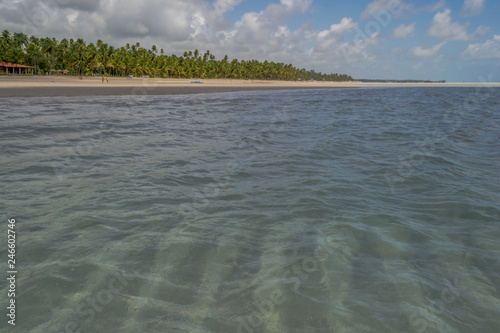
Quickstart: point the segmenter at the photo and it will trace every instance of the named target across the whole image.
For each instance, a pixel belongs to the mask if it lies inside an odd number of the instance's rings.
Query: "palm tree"
[[[117,48],[110,46],[99,39],[95,45],[91,43],[87,45],[84,40],[63,39],[59,42],[54,38],[45,37],[40,39],[34,36],[27,36],[22,33],[14,33],[4,30],[0,37],[0,61],[16,62],[33,65],[40,71],[51,69],[67,69],[76,74],[91,73],[118,75],[141,75],[146,74],[151,76],[170,77],[231,78],[293,80],[302,79],[331,80],[352,80],[351,76],[344,74],[325,74],[296,68],[291,64],[252,60],[229,60],[226,54],[222,60],[218,60],[208,49],[202,56],[198,50],[184,52],[183,56],[165,55],[163,48],[158,55],[158,48],[155,44],[149,49],[142,48],[138,42]]]
[[[42,39],[42,52],[46,54],[50,55],[51,63],[51,69],[54,69],[55,63],[54,56],[54,52],[57,46],[57,42],[55,38],[52,39],[48,37]]]
[[[1,47],[3,52],[2,51],[3,55],[9,47],[11,43],[11,35],[9,31],[7,30],[3,30],[1,37],[0,46]]]
[[[76,68],[78,73],[78,75],[82,76],[86,64],[86,60],[87,52],[85,42],[83,39],[78,39],[73,45],[72,55],[72,59],[71,63],[72,67]]]
[[[60,43],[57,46],[55,51],[56,61],[56,69],[61,69],[66,68],[67,59],[68,57],[69,43],[67,39],[62,39]]]
[[[14,47],[22,49],[25,49],[28,43],[28,36],[22,33],[14,33],[12,39]]]
[[[26,54],[30,64],[35,66],[35,72],[39,71],[38,70],[38,64],[43,55],[39,46],[34,43],[30,43],[26,49]]]

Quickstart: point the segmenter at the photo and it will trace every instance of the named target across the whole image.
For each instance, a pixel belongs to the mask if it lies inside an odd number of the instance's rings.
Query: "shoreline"
[[[419,87],[500,87],[500,83],[400,83],[396,82],[372,83],[354,82],[293,81],[222,79],[182,79],[160,78],[140,78],[108,77],[108,82],[102,82],[102,77],[85,77],[81,80],[75,76],[7,76],[0,76],[0,98],[17,97],[56,97],[134,95],[140,96],[147,95],[168,95],[214,93],[263,90],[319,89],[358,88]],[[193,81],[204,83],[190,83]]]

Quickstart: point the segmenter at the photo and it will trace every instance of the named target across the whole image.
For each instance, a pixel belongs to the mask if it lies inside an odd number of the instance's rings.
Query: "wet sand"
[[[202,80],[196,79],[134,78],[130,79],[119,77],[108,77],[108,81],[102,82],[102,77],[85,77],[81,80],[77,77],[49,76],[0,76],[0,97],[29,97],[52,96],[95,96],[102,95],[163,95],[208,93],[242,91],[259,90],[336,88],[355,87],[356,84],[349,82],[343,83],[321,82],[279,81],[245,80],[213,79]],[[193,81],[203,83],[192,83]]]
[[[151,78],[138,78],[108,77],[108,81],[102,81],[102,77],[84,77],[80,79],[74,76],[0,76],[0,97],[32,97],[55,96],[74,96],[135,95],[139,96],[146,95],[165,95],[209,93],[260,90],[309,89],[356,88],[361,87],[414,87],[418,86],[433,87],[479,86],[484,85],[479,83],[373,83],[351,82],[326,82],[316,81],[312,82],[298,81],[248,80],[213,79],[173,79]],[[500,83],[492,83],[487,85],[500,87]]]

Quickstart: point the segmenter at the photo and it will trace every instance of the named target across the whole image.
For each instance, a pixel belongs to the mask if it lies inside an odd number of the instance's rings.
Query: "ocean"
[[[165,96],[48,97],[0,100],[0,207],[4,232],[0,246],[6,275],[8,219],[15,219],[16,296],[16,326],[8,325],[8,279],[0,282],[1,304],[4,311],[0,332],[195,332],[247,332],[500,332],[500,89],[480,86],[464,88],[375,88],[263,91]]]

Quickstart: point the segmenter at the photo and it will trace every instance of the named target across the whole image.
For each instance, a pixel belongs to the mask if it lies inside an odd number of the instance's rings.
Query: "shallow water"
[[[17,332],[314,332],[500,332],[500,104],[500,88],[393,88],[383,89],[294,90],[191,95],[131,97],[0,99],[0,210],[4,221],[15,217],[17,237]],[[7,262],[6,241],[2,240],[1,254]],[[4,316],[1,332],[10,332]],[[2,281],[0,293],[6,295],[8,286]]]

